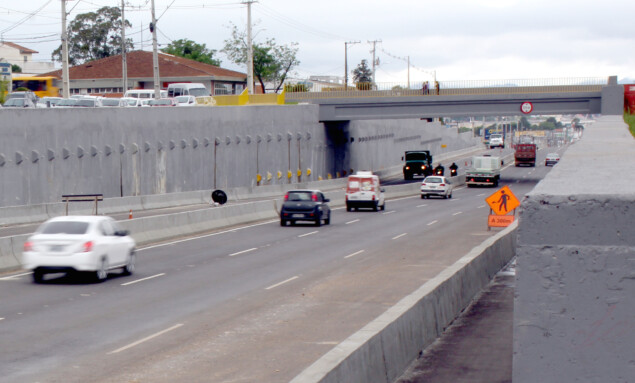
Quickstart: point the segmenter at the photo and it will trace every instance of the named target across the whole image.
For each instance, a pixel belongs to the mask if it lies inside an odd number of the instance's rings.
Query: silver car
[[[452,198],[453,185],[449,179],[443,176],[428,176],[422,181],[420,189],[422,199],[427,198],[431,196],[439,196],[444,198]]]

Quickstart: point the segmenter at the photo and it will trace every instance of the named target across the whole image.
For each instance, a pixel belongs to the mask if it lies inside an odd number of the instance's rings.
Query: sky
[[[304,79],[314,75],[343,77],[345,72],[345,42],[359,42],[348,45],[348,74],[364,59],[372,63],[372,41],[375,41],[376,82],[402,84],[433,80],[452,81],[573,78],[605,78],[615,74],[620,82],[635,83],[635,0],[382,0],[319,0],[259,0],[251,5],[255,43],[272,37],[280,44],[298,43],[300,64],[293,71],[293,77]],[[215,57],[221,60],[221,67],[246,72],[246,68],[234,64],[220,51],[230,35],[231,23],[246,31],[248,7],[240,0],[155,0],[159,47],[165,47],[173,40],[188,39],[218,51]],[[61,0],[0,0],[0,38],[39,51],[34,60],[50,62],[51,52],[60,45],[61,25]],[[126,0],[126,18],[134,25],[125,32],[133,41],[136,49],[151,50],[151,36],[148,28],[151,18],[151,0]],[[68,21],[78,14],[94,11],[104,6],[121,6],[121,0],[67,0]]]

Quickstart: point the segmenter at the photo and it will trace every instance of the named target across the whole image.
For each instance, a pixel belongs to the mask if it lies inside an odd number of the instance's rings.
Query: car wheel
[[[384,203],[381,207],[381,210],[384,211],[385,211],[385,206],[386,208],[385,203],[384,201]]]
[[[346,211],[349,212],[353,209],[351,207],[347,205],[346,207]]]
[[[326,225],[330,225],[330,213],[329,216],[324,220],[324,224]]]
[[[43,272],[38,270],[34,270],[32,275],[33,281],[34,283],[38,284],[43,282],[44,278],[44,274]]]
[[[448,197],[449,198],[451,199],[452,197],[452,193],[450,193]]]
[[[376,204],[374,205],[373,206],[373,211],[376,212],[378,211],[378,205]]]
[[[136,260],[136,254],[134,249],[132,249],[128,257],[126,264],[123,268],[123,274],[125,275],[129,275],[133,274],[135,270]]]
[[[106,280],[108,275],[108,269],[107,262],[106,258],[102,258],[98,270],[96,270],[94,274],[96,282],[102,282]]]
[[[285,226],[287,225],[287,221],[283,219],[281,219],[280,222],[280,226]]]
[[[425,195],[422,194],[421,197],[421,199],[425,199]]]
[[[319,218],[317,220],[316,218],[315,225],[316,226],[318,227],[321,226],[322,220],[323,219]]]

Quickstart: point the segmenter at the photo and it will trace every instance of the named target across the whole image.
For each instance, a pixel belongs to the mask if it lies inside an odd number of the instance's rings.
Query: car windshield
[[[288,201],[310,201],[312,193],[310,192],[289,192],[288,195]]]
[[[103,99],[102,101],[102,105],[105,106],[119,106],[120,99]]]
[[[188,90],[191,96],[192,95],[196,97],[203,96],[208,96],[209,94],[209,93],[206,88],[192,88]]]
[[[75,105],[75,106],[82,107],[95,107],[95,100],[87,99],[80,99],[79,101],[78,99]]]
[[[70,221],[58,221],[56,222],[49,222],[44,224],[39,228],[38,232],[42,234],[72,234],[77,235],[86,234],[89,224],[88,222]]]
[[[178,103],[189,103],[190,99],[190,97],[188,96],[179,96],[175,98]]]
[[[443,181],[444,180],[440,177],[428,177],[424,179],[424,183],[442,183]]]
[[[4,106],[20,106],[20,107],[24,106],[26,102],[24,98],[10,98],[12,99],[8,99],[4,104]]]
[[[64,99],[60,101],[59,101],[57,105],[58,106],[73,106],[76,104],[77,100],[78,99]]]

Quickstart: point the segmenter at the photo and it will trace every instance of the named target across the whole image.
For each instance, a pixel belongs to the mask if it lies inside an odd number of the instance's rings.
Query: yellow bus
[[[25,88],[35,93],[39,97],[56,97],[60,96],[59,81],[56,77],[19,76],[12,79],[12,91],[16,91],[19,88]]]

